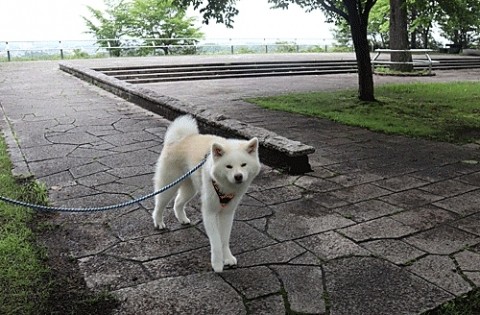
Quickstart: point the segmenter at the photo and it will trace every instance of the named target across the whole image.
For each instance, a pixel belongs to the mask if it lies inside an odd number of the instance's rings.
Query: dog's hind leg
[[[179,187],[178,193],[175,200],[174,207],[175,216],[181,224],[188,224],[191,222],[186,215],[185,211],[185,207],[188,202],[196,195],[196,191],[193,185],[192,180],[188,179]]]

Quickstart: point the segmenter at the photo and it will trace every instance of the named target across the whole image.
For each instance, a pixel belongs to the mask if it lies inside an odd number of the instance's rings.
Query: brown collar
[[[219,201],[222,208],[225,208],[228,204],[235,196],[236,195],[232,193],[230,194],[225,194],[220,191],[220,188],[217,183],[213,180],[212,179],[212,184],[219,198]]]

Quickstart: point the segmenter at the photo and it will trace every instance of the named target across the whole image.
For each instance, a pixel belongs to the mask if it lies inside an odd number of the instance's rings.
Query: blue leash
[[[129,206],[133,204],[141,202],[165,191],[171,188],[184,180],[190,176],[196,171],[204,165],[207,159],[208,158],[204,158],[201,162],[191,169],[186,173],[171,183],[165,186],[159,190],[144,196],[119,204],[100,207],[80,208],[57,207],[47,206],[29,203],[13,199],[6,197],[0,195],[0,200],[8,203],[33,209],[42,211],[59,212],[77,212],[86,213],[107,211],[121,208]]]

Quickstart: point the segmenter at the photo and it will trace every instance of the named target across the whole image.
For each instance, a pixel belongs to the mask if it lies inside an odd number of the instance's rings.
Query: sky
[[[0,0],[0,41],[78,40],[85,39],[91,39],[92,35],[85,33],[87,29],[82,16],[90,17],[89,13],[85,6],[89,5],[97,9],[104,9],[104,0]],[[275,9],[270,9],[271,4],[268,4],[267,0],[237,0],[237,8],[241,13],[235,18],[234,29],[228,29],[222,24],[216,25],[212,20],[209,25],[201,24],[201,18],[198,13],[190,10],[191,16],[198,16],[198,24],[205,35],[205,39],[223,39],[227,38],[240,39],[255,39],[264,38],[287,39],[328,39],[332,37],[330,30],[332,26],[324,22],[324,16],[319,10],[308,13],[304,12],[300,7],[293,5],[287,10]]]

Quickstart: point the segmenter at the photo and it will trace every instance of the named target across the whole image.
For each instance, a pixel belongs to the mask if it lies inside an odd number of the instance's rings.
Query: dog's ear
[[[247,152],[250,154],[256,153],[258,150],[258,138],[255,137],[248,141],[247,146]]]
[[[225,151],[222,145],[217,143],[213,143],[211,149],[212,158],[217,159],[223,156]]]

